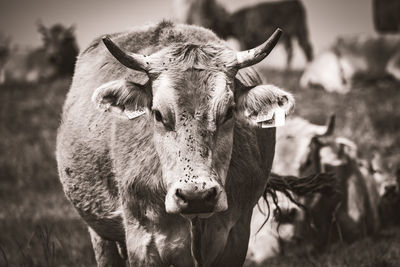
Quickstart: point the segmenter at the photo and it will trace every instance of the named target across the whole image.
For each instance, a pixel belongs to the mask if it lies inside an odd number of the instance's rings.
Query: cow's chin
[[[226,192],[223,190],[219,192],[215,200],[210,202],[198,200],[196,201],[187,201],[183,200],[176,196],[175,189],[168,191],[165,200],[165,204],[166,212],[170,214],[179,214],[187,218],[192,219],[196,217],[202,218],[206,218],[210,217],[214,214],[220,212],[227,211],[228,207]]]

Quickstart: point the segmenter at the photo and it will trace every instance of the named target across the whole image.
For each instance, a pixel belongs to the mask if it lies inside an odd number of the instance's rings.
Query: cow
[[[233,37],[232,34],[231,14],[221,4],[214,0],[174,0],[175,12],[175,17],[179,22],[194,25],[198,25],[212,30],[221,38],[226,39],[230,37]],[[262,34],[265,36],[265,32]]]
[[[391,171],[392,167],[387,164],[378,153],[374,153],[374,154],[370,162],[364,163],[364,164],[373,175],[378,189],[379,201],[378,208],[381,226],[387,228],[385,227],[396,225],[400,225],[400,217],[398,213],[400,206],[400,168],[397,169],[396,174],[393,174]]]
[[[252,210],[265,188],[274,155],[275,128],[261,128],[274,125],[293,109],[294,99],[290,94],[272,85],[264,85],[255,70],[248,68],[264,59],[276,43],[280,34],[278,30],[265,42],[254,49],[238,52],[231,49],[211,31],[200,27],[163,21],[157,24],[109,35],[95,40],[79,55],[71,87],[63,108],[62,122],[58,131],[56,151],[59,175],[66,195],[88,226],[98,266],[123,266],[126,258],[131,266],[241,266],[246,256]]]
[[[276,149],[272,171],[284,175],[305,177],[311,174],[320,173],[332,173],[337,181],[335,190],[326,191],[325,189],[315,194],[292,194],[295,203],[282,194],[278,194],[278,203],[283,213],[267,221],[268,210],[264,200],[260,199],[253,211],[252,224],[247,261],[259,264],[268,258],[284,252],[285,247],[300,247],[308,251],[321,252],[335,242],[352,242],[357,239],[374,234],[383,226],[400,222],[396,213],[399,203],[398,183],[388,172],[382,161],[381,157],[377,154],[370,160],[360,158],[356,144],[347,138],[333,136],[335,119],[331,117],[326,126],[315,125],[300,117],[295,117],[286,121],[286,126],[277,129],[277,140]],[[269,208],[273,206],[273,200],[269,198]],[[279,231],[276,224],[280,224]]]
[[[400,33],[400,16],[398,15],[400,12],[400,2],[396,0],[373,0],[373,17],[374,27],[377,32],[382,34],[393,33]]]
[[[337,137],[332,140],[326,141],[319,139],[314,139],[311,145],[310,152],[308,159],[302,167],[304,172],[309,171],[317,166],[324,172],[329,172],[334,173],[337,179],[340,193],[333,197],[328,197],[321,195],[311,198],[306,199],[304,205],[309,208],[309,221],[313,221],[313,227],[309,227],[309,223],[304,223],[305,220],[297,221],[295,226],[297,238],[306,242],[311,242],[313,250],[322,251],[335,242],[352,242],[356,240],[376,233],[380,228],[380,221],[378,209],[379,197],[377,184],[375,178],[368,168],[360,158],[355,143],[348,139],[343,137]],[[319,233],[315,239],[315,233]]]
[[[13,49],[9,54],[8,58],[4,63],[4,82],[30,82],[34,83],[40,81],[66,76],[72,76],[77,55],[78,55],[78,48],[74,33],[75,26],[67,28],[60,24],[56,24],[48,28],[44,26],[41,22],[37,22],[38,32],[42,35],[43,44],[41,47],[31,50],[26,51]]]
[[[378,79],[390,75],[396,80],[400,80],[400,35],[371,35],[364,34],[360,35],[351,35],[339,37],[333,45],[327,50],[318,55],[311,63],[307,65],[301,77],[300,82],[301,87],[305,88],[310,87],[319,87],[329,92],[336,92],[342,94],[348,93],[352,87],[354,78]]]
[[[298,220],[303,219],[304,214],[295,203],[280,192],[277,192],[277,202],[284,216],[292,219],[282,221],[282,216],[274,217],[270,211],[274,205],[270,195],[267,199],[267,204],[264,198],[260,198],[257,205],[253,210],[253,215],[251,223],[251,231],[248,251],[246,261],[249,263],[260,264],[268,258],[282,253],[283,245],[283,241],[291,241],[295,236],[295,228],[294,220]],[[272,168],[273,173],[283,176],[287,176],[298,177],[304,174],[300,168],[309,154],[309,147],[313,138],[328,136],[332,134],[334,126],[334,121],[333,116],[326,125],[317,125],[313,124],[301,117],[292,117],[286,121],[286,125],[277,129],[275,156]],[[307,175],[322,172],[315,167],[314,171],[307,172]],[[279,223],[279,228],[276,227]]]
[[[282,28],[285,32],[282,37],[282,41],[287,54],[286,67],[290,68],[293,55],[293,41],[296,40],[303,51],[308,62],[313,59],[313,49],[310,40],[306,20],[306,12],[304,7],[300,1],[296,0],[290,0],[260,3],[256,5],[240,9],[232,13],[228,13],[224,7],[214,0],[177,0],[176,6],[182,6],[177,15],[182,22],[199,25],[213,30],[216,34],[225,39],[230,37],[238,40],[242,49],[249,49],[261,43],[266,33],[272,34],[276,27]]]

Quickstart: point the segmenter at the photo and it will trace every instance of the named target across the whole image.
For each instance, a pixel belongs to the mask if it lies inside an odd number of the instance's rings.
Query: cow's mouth
[[[180,193],[180,190],[177,190],[176,195],[182,201],[181,212],[184,215],[192,215],[209,214],[214,212],[216,204],[217,199],[216,198],[217,194],[216,190],[214,190],[205,197],[203,198],[190,198],[190,199]]]
[[[217,184],[212,184],[212,186],[206,187],[198,187],[193,185],[194,191],[191,186],[187,187],[178,186],[169,190],[166,196],[165,204],[167,213],[176,214],[180,214],[186,217],[192,218],[195,217],[205,218],[210,217],[213,213],[227,210],[228,206],[226,194],[224,190]]]

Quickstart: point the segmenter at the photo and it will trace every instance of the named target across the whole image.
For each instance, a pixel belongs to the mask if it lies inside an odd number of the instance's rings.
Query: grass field
[[[0,89],[0,266],[96,266],[86,227],[65,198],[57,177],[55,154],[55,139],[62,106],[70,81],[66,79],[38,85],[2,85]],[[323,124],[331,112],[337,114],[337,133],[353,140],[359,145],[360,153],[368,157],[375,151],[379,151],[393,167],[400,162],[400,85],[388,79],[380,81],[359,82],[348,95],[328,94],[318,90],[306,90],[298,88],[299,73],[262,70],[269,82],[281,86],[294,93],[297,101],[295,114],[300,115],[316,123]],[[292,254],[269,260],[267,266],[400,266],[400,229],[387,229],[375,237],[362,240],[350,245],[337,245],[324,255],[316,256],[300,256]]]

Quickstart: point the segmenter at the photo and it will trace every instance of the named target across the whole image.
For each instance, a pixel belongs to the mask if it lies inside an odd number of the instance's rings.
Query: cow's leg
[[[95,257],[97,262],[97,266],[102,267],[119,267],[126,266],[124,260],[120,257],[117,246],[116,242],[103,239],[102,237],[97,234],[94,230],[89,227],[89,231],[91,238],[92,245],[95,253]]]
[[[313,58],[313,49],[311,44],[309,40],[308,34],[306,31],[303,33],[299,33],[297,36],[297,40],[300,47],[303,51],[307,61],[310,62]]]
[[[293,48],[292,41],[290,37],[291,36],[288,36],[282,40],[287,54],[286,67],[286,69],[290,69],[291,68],[291,64],[293,56]]]

